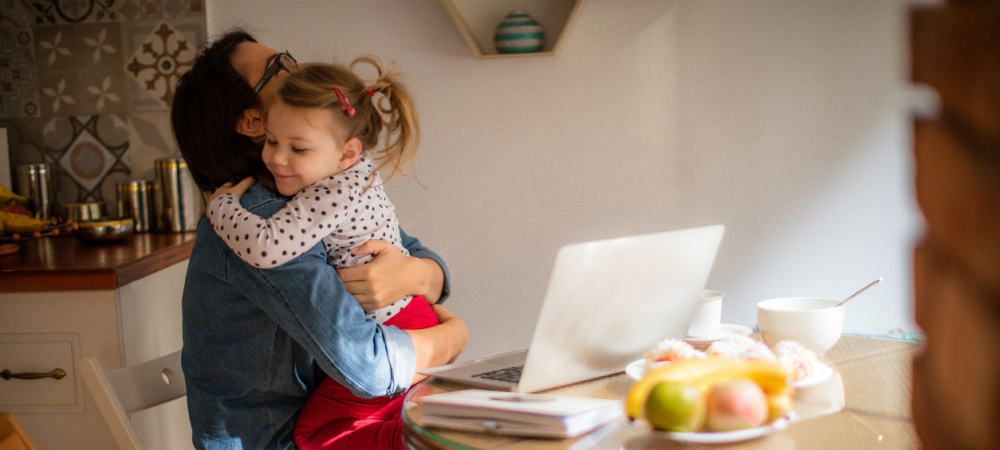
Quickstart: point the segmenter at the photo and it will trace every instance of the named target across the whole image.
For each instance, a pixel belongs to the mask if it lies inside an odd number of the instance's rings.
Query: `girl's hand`
[[[253,185],[255,181],[253,177],[247,177],[234,186],[231,182],[227,182],[220,187],[210,196],[209,201],[210,202],[222,195],[228,193],[232,193],[239,199],[246,191],[249,187]]]

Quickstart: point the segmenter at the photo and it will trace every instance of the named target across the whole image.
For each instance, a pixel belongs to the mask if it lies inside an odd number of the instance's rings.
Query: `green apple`
[[[783,392],[785,393],[771,394],[767,394],[767,402],[769,412],[767,422],[769,423],[781,418],[788,416],[792,409],[792,397],[791,392]]]
[[[645,418],[654,428],[662,430],[687,432],[700,430],[705,417],[705,402],[699,389],[692,385],[684,383],[668,382],[660,382],[652,388],[646,400],[644,407]]]

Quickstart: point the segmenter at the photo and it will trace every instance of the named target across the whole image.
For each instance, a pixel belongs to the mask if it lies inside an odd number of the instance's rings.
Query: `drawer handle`
[[[57,368],[47,373],[35,373],[31,372],[23,373],[12,373],[8,368],[0,372],[0,379],[9,380],[12,378],[23,379],[31,379],[50,378],[61,379],[68,374],[63,369]]]

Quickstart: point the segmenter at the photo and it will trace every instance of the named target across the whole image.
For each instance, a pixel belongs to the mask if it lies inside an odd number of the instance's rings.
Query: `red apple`
[[[758,385],[749,379],[738,378],[719,382],[711,388],[707,401],[707,412],[705,425],[709,431],[728,431],[752,428],[762,425],[767,420],[769,411],[768,402],[764,392]]]
[[[30,210],[24,206],[18,205],[7,205],[0,208],[2,211],[21,215],[32,216],[32,214]]]

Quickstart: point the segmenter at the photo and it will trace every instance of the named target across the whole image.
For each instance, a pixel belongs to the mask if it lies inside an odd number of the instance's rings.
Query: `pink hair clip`
[[[336,96],[337,96],[343,111],[348,117],[352,117],[355,113],[355,108],[352,107],[346,97],[340,89],[336,87],[333,87]]]
[[[372,87],[370,85],[367,89],[368,94],[372,97],[374,97],[375,93]]]

